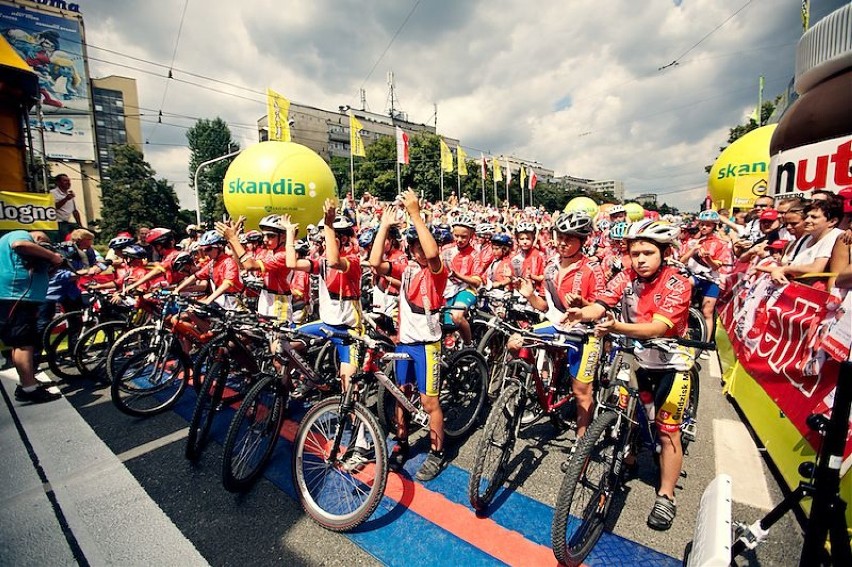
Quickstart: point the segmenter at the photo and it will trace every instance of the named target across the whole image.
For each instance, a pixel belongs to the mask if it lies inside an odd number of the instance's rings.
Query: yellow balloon
[[[597,214],[599,207],[595,201],[588,197],[579,196],[581,197],[576,197],[570,200],[564,209],[565,212],[578,211],[586,212],[592,218]]]
[[[637,203],[633,202],[625,203],[624,207],[627,214],[627,218],[632,221],[637,221],[643,219],[645,211],[643,207]]]
[[[330,167],[317,153],[303,145],[290,142],[266,141],[249,147],[239,154],[228,169],[223,182],[223,198],[226,209],[232,217],[246,216],[246,228],[257,228],[260,218],[270,214],[290,215],[291,219],[300,226],[300,235],[304,236],[307,224],[317,224],[323,216],[323,205],[326,198],[336,198],[336,182]]]
[[[708,191],[713,202],[718,207],[731,207],[735,185],[738,177],[750,177],[750,184],[754,184],[756,178],[761,178],[768,183],[770,157],[769,152],[771,136],[778,125],[772,124],[752,130],[727,147],[719,156],[711,168],[708,180]]]

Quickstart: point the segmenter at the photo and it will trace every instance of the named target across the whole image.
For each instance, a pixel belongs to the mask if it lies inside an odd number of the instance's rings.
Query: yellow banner
[[[270,89],[267,89],[267,103],[268,139],[271,141],[291,141],[291,137],[288,120],[290,101],[281,95]]]
[[[457,168],[459,176],[467,176],[468,174],[466,163],[466,154],[460,145],[457,148]]]
[[[0,191],[0,230],[57,230],[58,227],[54,200],[52,194],[41,194],[20,192]]]
[[[439,139],[440,151],[440,161],[442,170],[446,172],[453,172],[453,158],[452,153],[448,145],[444,141],[443,139]]]
[[[496,183],[503,180],[502,171],[499,163],[497,158],[492,158],[492,165],[493,179]]]
[[[350,147],[352,156],[366,157],[365,147],[361,135],[361,131],[363,130],[363,126],[354,115],[350,114]]]
[[[755,175],[739,176],[735,179],[731,203],[715,203],[720,208],[753,208],[756,199],[766,194],[768,186],[768,182],[765,176]]]

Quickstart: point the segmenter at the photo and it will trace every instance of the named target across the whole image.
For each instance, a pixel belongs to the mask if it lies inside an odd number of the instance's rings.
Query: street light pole
[[[197,224],[201,226],[201,213],[198,183],[198,176],[202,168],[212,164],[229,158],[235,156],[240,153],[242,149],[237,150],[227,154],[201,163],[197,168],[194,175],[194,181],[195,199]]]

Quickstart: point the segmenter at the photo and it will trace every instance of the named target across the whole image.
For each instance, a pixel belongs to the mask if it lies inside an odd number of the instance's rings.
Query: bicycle
[[[357,343],[363,352],[361,369],[350,379],[349,385],[343,395],[325,399],[311,408],[303,419],[295,436],[293,466],[294,483],[300,503],[307,514],[317,523],[327,529],[340,532],[353,529],[369,518],[377,507],[384,493],[388,475],[388,459],[386,435],[378,420],[363,404],[363,386],[377,380],[412,416],[412,422],[423,428],[429,428],[429,414],[415,406],[409,399],[381,369],[380,364],[410,358],[407,354],[385,352],[387,345],[369,336],[347,335],[329,330],[327,336],[338,338],[349,344]],[[351,466],[350,456],[357,453],[363,457]]]
[[[702,495],[693,539],[685,550],[684,564],[690,566],[714,564],[732,564],[734,559],[748,550],[753,550],[767,537],[772,526],[805,498],[813,498],[808,521],[804,527],[804,539],[799,566],[804,567],[815,565],[852,565],[852,549],[845,512],[847,505],[840,493],[840,473],[849,426],[850,406],[852,402],[852,361],[841,363],[830,417],[813,413],[806,421],[808,428],[820,434],[821,440],[814,461],[803,462],[798,470],[804,480],[771,511],[754,523],[731,522],[731,478],[727,475],[718,475],[708,486]],[[830,549],[826,549],[826,542],[830,542]]]
[[[468,494],[472,506],[479,512],[486,510],[509,473],[507,469],[520,430],[547,414],[560,430],[566,426],[564,411],[573,400],[570,377],[565,375],[565,358],[567,349],[580,350],[588,337],[585,329],[546,335],[514,327],[506,323],[500,323],[500,328],[507,332],[519,333],[525,342],[518,357],[506,365],[501,392],[489,413],[476,449],[474,465],[469,479]],[[537,363],[531,352],[533,346],[542,353],[542,369]]]
[[[573,567],[580,564],[597,543],[606,524],[614,497],[622,488],[626,468],[625,460],[634,453],[635,443],[640,443],[656,452],[657,440],[653,419],[640,399],[640,392],[636,375],[623,366],[616,369],[616,377],[599,398],[597,415],[562,466],[564,475],[557,498],[551,530],[551,546],[556,558],[560,563]],[[693,349],[712,350],[715,344],[672,337],[633,342],[645,348],[651,347],[682,355],[693,363],[691,372],[697,373],[694,364],[696,354],[677,346]],[[683,423],[688,423],[691,419],[687,414]],[[631,349],[623,348],[622,353],[627,354]],[[691,412],[688,405],[685,414]]]

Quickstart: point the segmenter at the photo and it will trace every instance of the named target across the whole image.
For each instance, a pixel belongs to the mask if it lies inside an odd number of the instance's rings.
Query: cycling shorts
[[[438,396],[440,392],[440,342],[409,344],[398,344],[395,351],[399,353],[407,353],[412,360],[399,360],[395,361],[396,380],[398,385],[415,384],[420,394],[428,396]]]
[[[600,353],[600,344],[598,339],[590,335],[586,344],[566,343],[566,368],[571,378],[585,384],[593,383]],[[551,323],[541,323],[533,326],[533,330],[536,334],[545,335],[550,335],[558,333],[556,329]]]
[[[477,298],[473,292],[467,289],[466,289],[459,292],[455,295],[447,299],[446,305],[450,307],[464,307],[468,309],[472,307],[476,304]],[[444,315],[443,322],[448,325],[452,325],[452,313],[457,310],[447,310]]]
[[[717,283],[701,278],[692,278],[693,282],[694,292],[698,294],[703,298],[718,298],[720,294],[720,289]]]
[[[655,409],[655,420],[659,430],[672,433],[679,430],[682,422],[684,413],[689,403],[691,384],[690,372],[670,370],[651,370],[639,368],[636,373],[640,391],[650,393],[653,397]]]
[[[297,327],[297,331],[310,335],[326,339],[330,338],[322,329],[328,329],[343,333],[347,333],[353,329],[344,325],[332,325],[326,324],[320,321],[316,321]],[[357,343],[348,344],[344,344],[343,340],[337,337],[330,337],[331,342],[336,345],[337,354],[341,363],[351,364],[356,366],[359,364],[358,355],[359,350]]]

